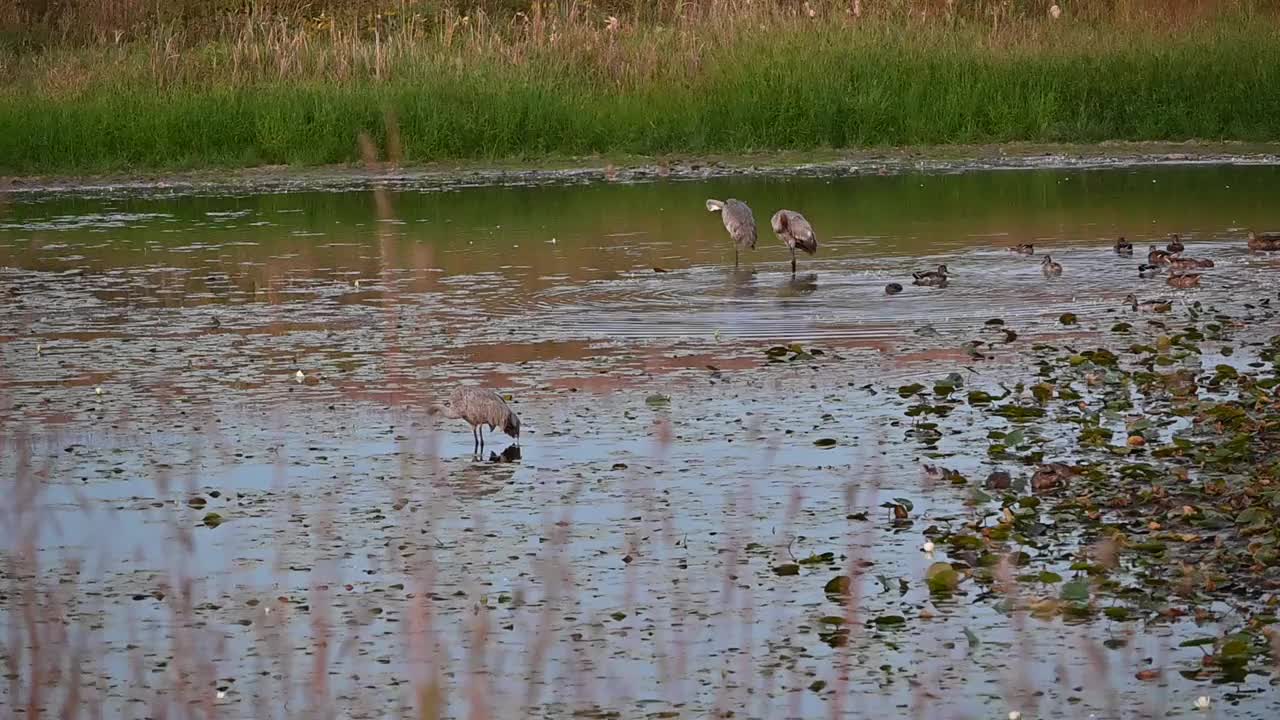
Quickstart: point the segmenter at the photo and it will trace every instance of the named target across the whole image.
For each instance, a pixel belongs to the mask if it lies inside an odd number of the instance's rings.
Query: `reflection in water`
[[[811,295],[817,288],[817,273],[806,273],[799,275],[794,275],[787,278],[784,282],[779,285],[778,296],[782,298],[801,297]]]
[[[510,463],[515,462],[521,459],[521,450],[519,445],[511,444],[500,453],[501,454],[490,451],[489,458],[489,463]]]
[[[742,269],[735,267],[726,272],[726,286],[731,297],[740,298],[754,298],[758,293],[756,282],[757,271],[753,269]]]

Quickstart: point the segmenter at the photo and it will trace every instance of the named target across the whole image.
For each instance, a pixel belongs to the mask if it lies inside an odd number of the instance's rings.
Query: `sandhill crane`
[[[776,212],[771,219],[771,223],[774,233],[788,248],[791,254],[791,265],[792,275],[796,273],[796,248],[811,256],[817,252],[818,240],[810,223],[798,212],[783,209]]]
[[[439,414],[451,419],[463,419],[471,425],[475,442],[474,449],[478,450],[484,447],[482,425],[488,425],[491,431],[500,429],[518,443],[520,432],[520,421],[518,416],[496,392],[488,389],[472,386],[459,386],[451,392],[447,406],[433,405],[430,409],[431,414]]]
[[[723,224],[734,243],[735,255],[735,268],[738,264],[740,250],[755,248],[757,237],[756,224],[751,209],[744,202],[731,198],[725,201],[710,199],[706,200],[706,207],[708,211],[720,213]]]

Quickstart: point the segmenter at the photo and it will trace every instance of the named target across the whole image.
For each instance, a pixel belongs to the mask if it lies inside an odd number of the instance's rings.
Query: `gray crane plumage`
[[[791,253],[791,268],[794,276],[796,270],[796,248],[811,256],[816,253],[818,246],[818,241],[815,233],[810,223],[798,212],[783,209],[776,212],[771,219],[771,225],[776,236],[787,246]]]
[[[447,406],[432,405],[432,412],[451,419],[463,419],[471,425],[476,448],[484,448],[483,425],[488,425],[490,430],[500,429],[518,443],[520,432],[520,421],[518,416],[498,393],[488,389],[472,386],[459,386],[451,392]]]
[[[755,249],[757,237],[756,223],[751,209],[744,202],[731,198],[724,201],[709,199],[705,202],[708,211],[720,213],[723,224],[734,243],[735,253],[735,266],[737,266],[740,251],[746,249]]]

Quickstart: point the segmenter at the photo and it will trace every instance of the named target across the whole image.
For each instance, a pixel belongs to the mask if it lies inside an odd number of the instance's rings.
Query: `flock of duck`
[[[1166,249],[1150,246],[1146,263],[1139,264],[1138,271],[1141,278],[1153,278],[1168,268],[1167,284],[1176,288],[1191,288],[1199,285],[1202,275],[1193,271],[1215,267],[1212,260],[1184,256],[1185,247],[1178,234],[1171,234]],[[731,198],[723,201],[708,198],[705,205],[709,211],[720,213],[723,224],[734,243],[736,267],[740,250],[755,249],[757,238],[756,224],[751,208],[740,200]],[[796,273],[796,249],[812,256],[817,251],[818,241],[811,224],[798,212],[781,208],[771,217],[771,226],[776,236],[790,250],[792,274]],[[920,286],[946,287],[950,277],[947,266],[941,263],[936,269],[912,273],[913,284]],[[1248,249],[1257,252],[1280,251],[1280,233],[1260,233],[1250,232],[1248,236]],[[1046,279],[1062,276],[1063,266],[1046,253],[1039,264]],[[1113,246],[1116,254],[1123,257],[1132,257],[1135,247],[1121,236]],[[1020,255],[1035,255],[1035,246],[1029,243],[1020,243],[1008,249]],[[885,293],[892,295],[902,292],[903,286],[898,283],[888,283]]]

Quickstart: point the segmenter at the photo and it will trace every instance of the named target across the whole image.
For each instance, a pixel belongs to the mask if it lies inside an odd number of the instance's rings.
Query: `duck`
[[[1148,263],[1152,265],[1165,265],[1169,263],[1171,254],[1152,245],[1150,248],[1148,255]]]
[[[1132,256],[1133,252],[1133,244],[1125,240],[1125,236],[1120,236],[1115,242],[1114,246],[1115,254],[1123,256]]]
[[[1138,268],[1140,278],[1148,279],[1156,276],[1160,274],[1161,270],[1159,266],[1152,264],[1140,264]]]
[[[1198,287],[1202,276],[1199,274],[1171,274],[1167,279],[1167,284],[1176,288],[1185,288]]]
[[[1065,464],[1056,462],[1043,465],[1033,474],[1031,481],[1031,487],[1033,491],[1046,491],[1055,489],[1081,473],[1079,469]]]
[[[1175,233],[1171,233],[1169,242],[1167,245],[1167,251],[1170,253],[1179,253],[1185,251],[1185,246],[1181,241],[1179,234]]]
[[[1034,255],[1034,245],[1030,243],[1020,243],[1008,249],[1012,252],[1023,255]]]
[[[1166,300],[1147,300],[1140,303],[1135,294],[1131,293],[1125,297],[1124,303],[1130,307],[1132,311],[1137,312],[1140,306],[1144,309],[1155,312],[1168,312],[1171,308],[1171,303]]]
[[[1047,277],[1056,277],[1062,275],[1062,265],[1052,260],[1050,255],[1045,255],[1041,263],[1043,274]]]
[[[898,283],[890,283],[885,286],[885,295],[895,295],[901,293],[903,289],[902,285]]]
[[[1248,235],[1248,248],[1252,251],[1280,251],[1280,233],[1257,233],[1250,231]]]
[[[1215,264],[1212,260],[1180,257],[1175,257],[1170,259],[1170,267],[1175,270],[1185,270],[1213,268]]]
[[[924,464],[922,468],[927,479],[936,482],[947,481],[952,483],[964,478],[959,471],[939,466],[928,464]]]
[[[948,267],[944,264],[940,264],[936,270],[916,272],[913,273],[913,284],[924,286],[935,286],[942,287],[946,285],[949,279]]]
[[[1012,482],[1011,474],[1006,471],[999,470],[995,470],[990,473],[986,479],[985,486],[989,489],[999,490],[1010,489]]]

